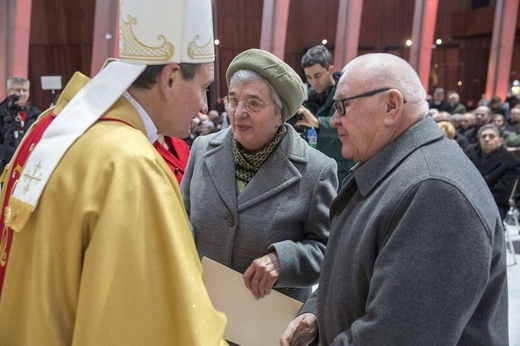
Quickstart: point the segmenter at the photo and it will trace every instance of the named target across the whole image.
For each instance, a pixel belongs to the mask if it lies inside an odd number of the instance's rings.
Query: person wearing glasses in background
[[[199,255],[208,257],[243,274],[245,284],[257,300],[269,294],[272,288],[300,301],[305,301],[310,294],[313,285],[317,283],[329,232],[328,219],[329,207],[337,191],[336,162],[308,145],[286,121],[296,113],[304,98],[305,90],[301,79],[291,67],[269,52],[252,48],[236,56],[227,69],[226,78],[229,91],[224,100],[231,123],[230,128],[210,135],[197,137],[192,146],[188,164],[181,187],[185,204],[193,229]]]
[[[11,159],[21,140],[25,133],[36,120],[41,112],[33,103],[29,101],[30,93],[30,81],[22,77],[14,76],[7,79],[7,97],[0,104],[0,174]]]
[[[508,345],[508,314],[505,246],[501,219],[493,198],[482,177],[464,153],[446,137],[428,113],[425,91],[417,74],[405,60],[390,54],[376,53],[357,57],[348,64],[339,82],[335,96],[336,111],[330,123],[337,128],[343,145],[342,154],[358,161],[331,206],[330,236],[317,289],[305,304],[299,316],[289,324],[281,339],[281,345],[306,345],[318,336],[321,345]]]

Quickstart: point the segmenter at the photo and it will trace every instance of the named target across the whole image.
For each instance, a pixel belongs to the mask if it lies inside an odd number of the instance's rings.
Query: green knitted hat
[[[306,95],[306,89],[299,75],[286,63],[271,53],[260,49],[249,49],[236,56],[230,64],[226,73],[226,81],[229,88],[231,78],[236,71],[246,69],[255,71],[265,77],[277,91],[282,101],[282,115],[285,122],[296,114]]]

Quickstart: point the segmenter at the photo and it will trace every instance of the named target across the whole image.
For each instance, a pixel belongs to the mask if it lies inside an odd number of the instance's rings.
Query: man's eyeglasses
[[[346,111],[344,104],[344,102],[357,98],[368,97],[375,95],[379,93],[387,91],[393,89],[391,88],[381,88],[364,93],[349,97],[337,100],[335,102],[333,106],[335,111],[337,111],[341,116],[345,115]],[[403,104],[404,103],[408,102],[404,99],[403,100]]]
[[[238,98],[231,96],[225,96],[223,99],[224,105],[230,110],[235,110],[238,106],[240,102],[243,102],[244,107],[251,112],[259,112],[263,108],[268,105],[272,105],[276,103],[270,103],[262,102],[254,98],[247,98],[243,100],[239,100]]]

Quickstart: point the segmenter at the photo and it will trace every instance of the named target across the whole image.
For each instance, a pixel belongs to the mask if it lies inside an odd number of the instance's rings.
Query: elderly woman
[[[231,63],[226,73],[229,95],[224,99],[231,122],[230,129],[195,139],[181,188],[188,215],[192,224],[199,255],[208,257],[242,273],[246,285],[257,299],[269,294],[272,288],[303,302],[311,292],[311,286],[317,283],[329,232],[328,219],[329,206],[335,196],[338,183],[335,161],[309,146],[286,121],[296,113],[304,98],[305,88],[300,78],[293,69],[269,52],[252,49],[239,54]]]

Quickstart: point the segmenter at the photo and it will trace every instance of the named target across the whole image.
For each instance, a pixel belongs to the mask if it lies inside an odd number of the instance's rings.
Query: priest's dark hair
[[[157,77],[162,71],[167,64],[160,65],[148,65],[138,78],[133,82],[132,87],[143,89],[151,89],[154,84],[157,83]],[[182,78],[186,81],[191,81],[200,69],[203,64],[179,63]]]

